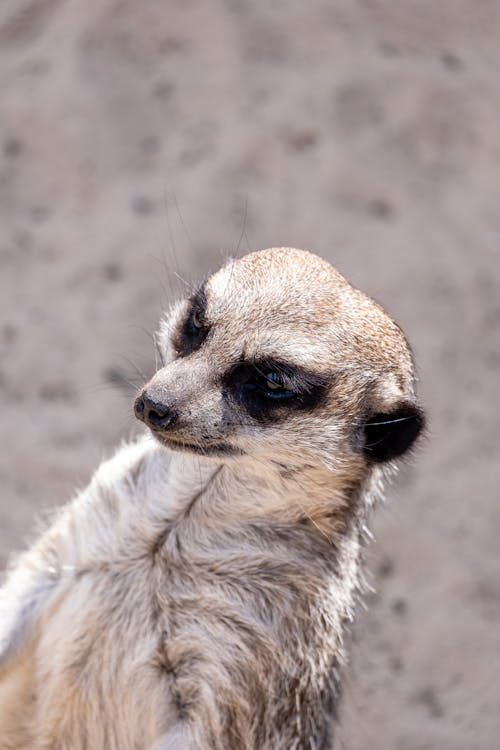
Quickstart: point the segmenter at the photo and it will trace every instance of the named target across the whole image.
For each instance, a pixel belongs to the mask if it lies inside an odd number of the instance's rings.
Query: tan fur
[[[273,249],[251,254],[222,268],[206,282],[206,323],[210,330],[203,345],[185,357],[176,352],[179,327],[189,312],[189,302],[178,303],[161,325],[160,343],[166,362],[143,391],[156,402],[170,402],[179,417],[174,427],[121,448],[114,458],[100,466],[88,487],[62,511],[53,525],[17,563],[0,594],[0,749],[5,750],[133,750],[139,748],[193,750],[281,750],[328,748],[340,666],[344,658],[342,642],[345,623],[351,619],[359,580],[359,553],[366,512],[379,490],[384,469],[357,448],[355,436],[369,415],[389,412],[399,401],[414,402],[412,361],[404,335],[382,309],[346,282],[328,263],[307,252],[289,249]],[[260,423],[226,392],[225,377],[238,362],[276,358],[313,371],[327,383],[324,398],[314,406]],[[237,452],[234,456],[216,453],[221,440]],[[199,448],[205,456],[182,448],[185,443]]]

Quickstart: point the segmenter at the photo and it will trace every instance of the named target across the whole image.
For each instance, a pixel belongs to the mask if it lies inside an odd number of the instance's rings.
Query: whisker
[[[176,209],[178,213],[180,221],[185,233],[189,243],[190,243],[192,249],[194,248],[194,244],[191,236],[188,230],[180,210],[176,195],[174,191],[172,191],[174,201]]]
[[[176,269],[179,269],[179,264],[177,254],[176,247],[171,224],[169,211],[167,191],[165,186],[164,191],[165,212],[167,224],[167,230],[169,235],[170,243],[170,248],[173,256]],[[168,270],[162,248],[162,253],[164,261],[165,266],[168,272]]]
[[[181,274],[176,271],[175,273],[174,271],[174,276],[186,286],[191,292],[195,292],[197,290],[197,286],[194,285],[181,276]]]
[[[245,198],[244,210],[243,219],[243,224],[242,228],[236,248],[235,254],[237,257],[240,249],[241,243],[245,234],[248,206],[248,195],[246,195]]]
[[[134,369],[142,380],[144,382],[145,382],[149,379],[139,367],[130,359],[124,355],[122,354],[116,354],[115,352],[115,356],[117,356],[126,361],[130,366],[134,368]]]
[[[122,393],[125,391],[128,395],[129,389],[134,392],[138,390],[139,385],[134,383],[123,376],[113,382],[103,383],[96,384],[83,389],[78,389],[82,392],[84,391],[90,393],[98,393],[108,391],[112,391],[116,393]]]
[[[377,422],[368,421],[366,426],[380,426],[410,420],[415,419],[415,415],[410,415],[412,416],[408,416],[389,420],[385,421]]]

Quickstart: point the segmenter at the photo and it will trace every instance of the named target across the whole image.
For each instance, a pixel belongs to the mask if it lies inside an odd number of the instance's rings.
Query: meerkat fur
[[[413,444],[424,423],[416,400],[412,356],[402,331],[378,305],[348,283],[330,264],[309,252],[277,247],[228,262],[188,298],[175,305],[161,324],[158,341],[165,363],[137,395],[134,412],[147,428],[144,434],[99,467],[87,488],[61,510],[52,525],[13,566],[0,593],[0,750],[325,750],[331,746],[331,731],[339,690],[339,672],[345,659],[344,632],[352,617],[360,579],[360,554],[367,512],[380,492],[384,476]]]

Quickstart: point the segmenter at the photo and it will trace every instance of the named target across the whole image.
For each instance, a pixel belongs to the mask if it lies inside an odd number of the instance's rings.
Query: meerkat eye
[[[205,316],[206,298],[204,286],[202,286],[191,299],[187,313],[181,322],[177,331],[174,337],[174,344],[179,356],[187,356],[199,348],[203,343],[209,331]]]
[[[205,323],[203,317],[203,311],[199,308],[194,306],[189,313],[186,319],[182,329],[181,345],[179,350],[182,355],[188,354],[197,349],[203,342],[208,332],[208,328]]]
[[[194,306],[189,313],[185,325],[185,334],[189,336],[194,340],[200,337],[206,327],[204,322],[202,309]]]
[[[271,391],[285,391],[288,393],[292,394],[293,392],[286,389],[278,373],[273,371],[270,371],[263,373],[265,380],[265,387]]]
[[[310,410],[320,403],[327,389],[328,379],[324,376],[286,362],[240,361],[225,374],[222,382],[223,392],[243,406],[254,420],[264,423],[282,418],[291,410]]]
[[[201,314],[199,310],[195,309],[192,311],[191,318],[191,322],[194,328],[199,329],[203,328],[203,323],[201,318]]]
[[[291,382],[292,378],[284,373],[278,370],[264,368],[262,369],[256,367],[253,372],[246,385],[248,389],[257,391],[260,395],[270,400],[281,400],[294,398],[297,394]]]

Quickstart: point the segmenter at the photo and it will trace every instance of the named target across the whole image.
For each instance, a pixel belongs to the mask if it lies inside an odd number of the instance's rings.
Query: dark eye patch
[[[223,389],[227,395],[245,408],[250,417],[260,422],[273,422],[285,419],[290,411],[311,410],[321,403],[325,395],[327,387],[327,379],[323,376],[300,367],[276,360],[239,361],[223,378]]]
[[[205,288],[205,283],[189,298],[189,305],[187,314],[182,321],[177,331],[174,335],[174,346],[179,356],[187,356],[198,349],[203,343],[209,331],[209,326],[206,321],[206,312],[207,300]]]

